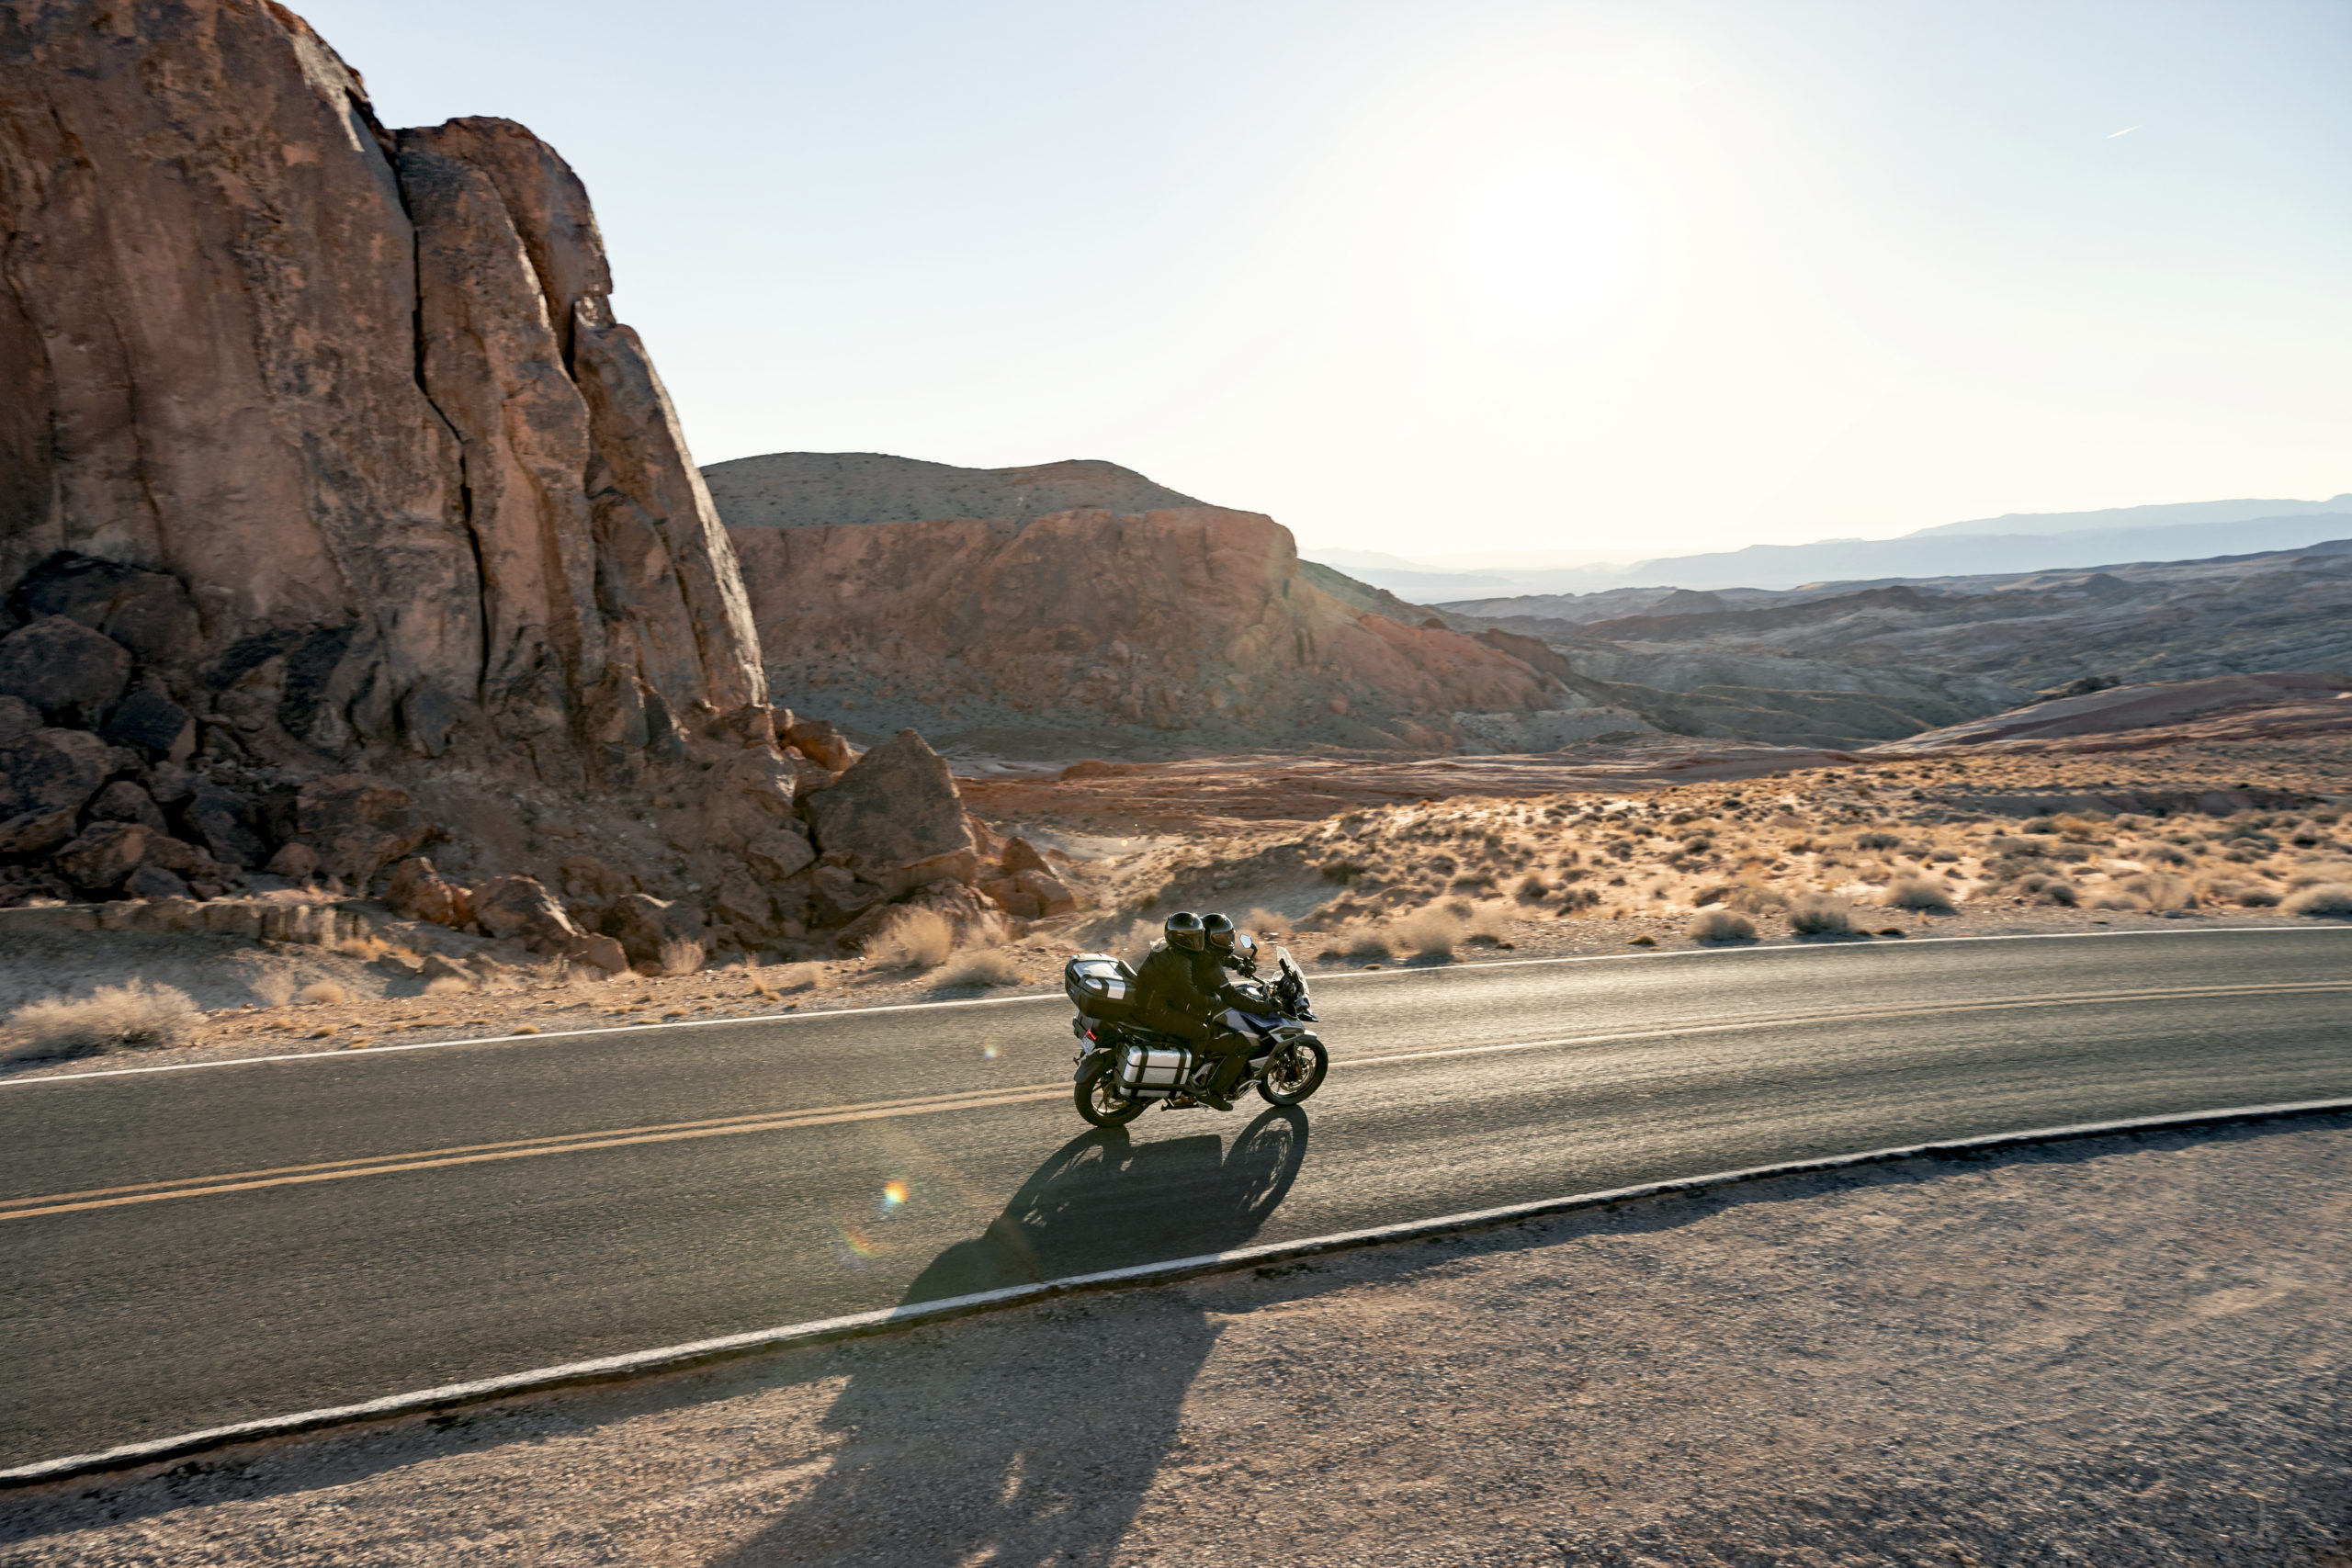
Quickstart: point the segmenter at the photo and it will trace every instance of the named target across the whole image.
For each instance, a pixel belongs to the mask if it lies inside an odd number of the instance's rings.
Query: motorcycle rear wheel
[[[1279,1050],[1256,1086],[1260,1096],[1272,1105],[1284,1107],[1299,1104],[1317,1091],[1329,1071],[1328,1051],[1319,1041],[1308,1038],[1289,1042]]]
[[[1119,1127],[1137,1117],[1150,1102],[1120,1095],[1115,1077],[1115,1061],[1104,1061],[1080,1077],[1074,1086],[1074,1103],[1080,1115],[1094,1126],[1104,1128]]]

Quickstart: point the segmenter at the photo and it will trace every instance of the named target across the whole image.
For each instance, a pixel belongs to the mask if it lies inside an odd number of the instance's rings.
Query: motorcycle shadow
[[[859,1352],[859,1365],[822,1421],[840,1440],[831,1468],[764,1529],[718,1562],[729,1565],[882,1563],[924,1568],[985,1560],[993,1568],[1101,1562],[1116,1548],[1173,1441],[1186,1393],[1218,1332],[1182,1289],[1132,1297],[1116,1342],[1107,1340],[1084,1299],[878,1344]],[[1225,1146],[1215,1134],[1136,1144],[1121,1129],[1091,1131],[1059,1148],[1028,1179],[980,1235],[944,1249],[907,1290],[906,1303],[1228,1249],[1250,1241],[1287,1195],[1306,1156],[1309,1123],[1296,1107],[1265,1111]]]

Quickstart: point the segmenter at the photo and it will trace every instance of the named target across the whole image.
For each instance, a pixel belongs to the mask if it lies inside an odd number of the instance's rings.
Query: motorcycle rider
[[[1216,1061],[1216,1069],[1209,1081],[1195,1090],[1200,1100],[1221,1111],[1232,1110],[1230,1091],[1244,1070],[1255,1040],[1221,1025],[1221,1015],[1245,999],[1233,990],[1226,963],[1234,947],[1234,926],[1226,916],[1177,911],[1164,920],[1162,941],[1154,944],[1137,969],[1139,1019],[1144,1027],[1182,1038],[1202,1056]]]

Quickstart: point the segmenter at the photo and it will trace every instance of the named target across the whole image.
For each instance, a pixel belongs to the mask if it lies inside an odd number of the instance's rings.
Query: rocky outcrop
[[[1454,739],[1451,714],[1554,706],[1558,687],[1518,659],[1430,621],[1402,621],[1326,593],[1304,577],[1290,534],[1266,516],[1186,502],[1137,512],[1102,507],[1035,513],[1034,469],[955,470],[888,458],[790,454],[716,466],[709,471],[750,590],[774,684],[805,692],[867,728],[921,720],[933,734],[985,732],[995,745],[1026,730],[1043,746],[1090,749],[1105,729],[1193,745],[1271,742],[1442,748]],[[1006,514],[893,519],[938,492],[956,500],[1004,502]],[[891,466],[966,476],[954,490],[897,484]],[[855,505],[854,480],[883,498]],[[1149,481],[1114,468],[1128,490]]]
[[[610,313],[611,277],[585,188],[559,156],[518,124],[483,118],[394,131],[376,122],[362,82],[305,23],[270,0],[0,0],[0,898],[64,895],[127,858],[93,839],[70,878],[44,859],[101,822],[132,822],[227,879],[262,873],[368,886],[429,841],[458,887],[509,874],[547,880],[587,829],[630,881],[665,890],[716,884],[755,839],[776,865],[794,856],[765,837],[793,823],[800,763],[778,753],[749,604],[729,543],[642,343]],[[140,792],[161,821],[122,815],[123,789]]]

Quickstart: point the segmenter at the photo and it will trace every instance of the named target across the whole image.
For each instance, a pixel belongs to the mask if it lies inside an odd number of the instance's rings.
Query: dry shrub
[[[1702,911],[1688,927],[1686,935],[1693,941],[1713,943],[1755,940],[1757,933],[1754,924],[1745,917],[1724,908],[1709,908]]]
[[[2270,908],[2278,906],[2281,901],[2281,896],[2276,889],[2257,885],[2242,885],[2233,888],[2228,895],[2229,900],[2244,908]]]
[[[1886,889],[1879,901],[1886,907],[1932,914],[1951,914],[1957,912],[1949,892],[1941,884],[1924,876],[1899,876]]]
[[[823,964],[812,961],[781,966],[774,977],[780,990],[784,992],[831,988],[834,979]]]
[[[2151,872],[2129,878],[2121,886],[2126,892],[2137,895],[2146,900],[2147,907],[2157,910],[2186,908],[2194,901],[2194,887],[2187,878],[2169,874]]]
[[[1421,957],[1449,957],[1470,932],[1464,918],[1448,908],[1430,907],[1413,912],[1393,922],[1389,931],[1392,942],[1405,952]]]
[[[1357,924],[1343,929],[1324,951],[1322,957],[1353,960],[1378,961],[1393,956],[1388,935],[1375,927]]]
[[[1790,903],[1788,896],[1778,888],[1759,884],[1747,884],[1736,888],[1728,896],[1726,901],[1731,909],[1752,916],[1786,908]]]
[[[282,970],[273,970],[265,973],[254,982],[253,988],[255,995],[267,1006],[273,1009],[284,1007],[290,1001],[296,989],[295,981],[290,974]]]
[[[1553,888],[1546,879],[1541,873],[1530,872],[1520,878],[1514,886],[1514,896],[1521,903],[1536,903],[1546,897]]]
[[[74,1000],[52,997],[17,1008],[10,1017],[10,1024],[26,1037],[25,1044],[11,1054],[20,1056],[70,1056],[120,1048],[148,1048],[175,1044],[187,1040],[202,1016],[189,997],[178,988],[134,979],[122,986],[96,987],[88,998]]]
[[[1000,949],[985,948],[967,953],[941,970],[934,981],[941,987],[987,987],[1022,984],[1025,978],[1012,955]]]
[[[473,984],[465,979],[450,976],[442,976],[428,981],[424,993],[428,996],[445,996],[469,992],[474,989]]]
[[[2289,897],[2282,906],[2284,912],[2300,916],[2328,918],[2352,918],[2352,885],[2331,883],[2309,886]]]
[[[2091,901],[2089,908],[2095,910],[2116,911],[2145,911],[2151,908],[2147,899],[2138,893],[2127,890],[2117,890],[2099,895]]]
[[[1241,923],[1243,929],[1272,940],[1285,940],[1295,930],[1294,923],[1286,917],[1261,907],[1252,907]]]
[[[368,935],[344,939],[334,944],[333,951],[346,956],[364,961],[373,960],[389,950],[391,945],[377,936]]]
[[[688,976],[698,972],[703,968],[707,954],[702,943],[689,939],[673,938],[662,941],[658,951],[658,960],[661,973],[665,976]]]
[[[1498,942],[1508,939],[1512,915],[1509,907],[1498,902],[1478,905],[1471,914],[1469,934],[1472,938],[1484,938]]]
[[[2022,878],[2017,885],[2018,891],[2032,899],[2033,903],[2070,908],[2076,906],[2079,895],[2074,885],[2063,879],[2034,874]]]
[[[2287,886],[2291,892],[2316,886],[2338,884],[2352,880],[2352,863],[2337,862],[2298,872],[2288,879]]]
[[[1800,935],[1851,935],[1855,927],[1850,907],[1841,901],[1819,896],[1809,896],[1798,901],[1792,909],[1790,919],[1792,931]]]
[[[339,983],[329,980],[321,980],[303,986],[293,999],[303,1004],[344,1005],[351,999],[349,991]]]
[[[909,908],[883,930],[867,950],[868,956],[886,966],[932,969],[945,962],[955,950],[955,930],[946,917],[934,909]]]

